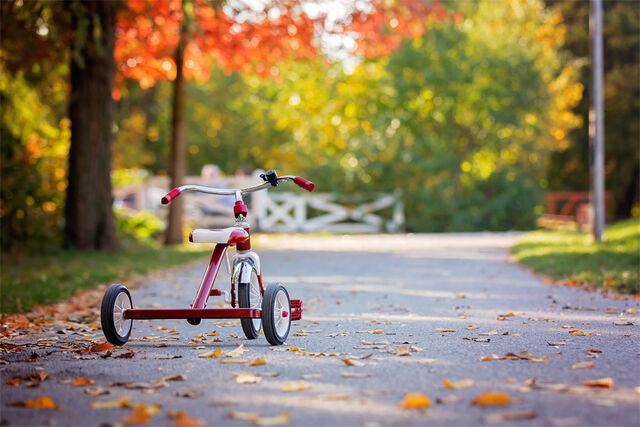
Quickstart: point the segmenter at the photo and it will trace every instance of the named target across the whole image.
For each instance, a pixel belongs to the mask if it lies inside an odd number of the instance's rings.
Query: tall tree
[[[113,104],[112,93],[115,68],[114,55],[116,18],[119,1],[95,1],[83,0],[68,2],[68,7],[72,17],[73,42],[74,50],[71,61],[69,116],[71,123],[71,143],[69,153],[69,182],[65,207],[65,235],[69,244],[79,249],[91,249],[110,250],[118,246],[113,214],[110,171],[111,167],[111,121]]]

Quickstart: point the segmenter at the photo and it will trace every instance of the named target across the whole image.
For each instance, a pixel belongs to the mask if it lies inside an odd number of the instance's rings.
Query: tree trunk
[[[67,243],[76,248],[84,250],[110,250],[118,247],[112,204],[113,200],[110,173],[111,169],[112,115],[113,102],[111,94],[115,72],[114,53],[116,12],[120,2],[104,1],[82,1],[80,7],[72,7],[74,38],[72,45],[78,49],[71,59],[71,85],[69,107],[69,116],[71,120],[71,141],[69,153],[69,165],[67,194],[65,208],[65,235]]]
[[[181,26],[181,33],[176,52],[175,60],[177,69],[176,76],[173,87],[173,101],[172,108],[173,112],[172,125],[172,138],[170,150],[169,169],[171,180],[170,187],[173,189],[183,184],[185,172],[186,156],[185,125],[184,115],[185,83],[183,73],[184,54],[185,44],[185,31],[184,26]],[[168,224],[165,236],[165,245],[180,244],[183,242],[183,226],[182,222],[183,204],[183,198],[179,197],[169,204],[169,211]]]

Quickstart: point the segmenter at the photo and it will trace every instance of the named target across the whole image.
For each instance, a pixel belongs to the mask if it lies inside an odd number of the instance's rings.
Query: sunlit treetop
[[[387,54],[397,47],[403,37],[415,37],[422,34],[424,21],[430,17],[445,19],[448,15],[440,3],[425,3],[421,0],[318,2],[265,0],[260,2],[233,0],[218,3],[207,0],[128,0],[122,9],[118,19],[115,53],[117,68],[115,98],[120,97],[119,88],[127,78],[137,80],[143,88],[152,87],[158,80],[173,80],[176,75],[175,52],[183,25],[185,50],[184,77],[207,81],[211,65],[215,62],[227,72],[238,71],[252,71],[263,77],[272,76],[279,81],[276,64],[285,59],[313,59],[326,46],[322,40],[329,36],[344,36],[355,44],[353,54],[367,57]]]

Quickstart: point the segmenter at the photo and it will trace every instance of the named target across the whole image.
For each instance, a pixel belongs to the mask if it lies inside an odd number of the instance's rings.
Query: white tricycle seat
[[[247,240],[249,237],[249,233],[244,229],[240,227],[229,227],[222,229],[196,229],[191,232],[189,237],[189,241],[195,243],[210,243],[235,244]]]

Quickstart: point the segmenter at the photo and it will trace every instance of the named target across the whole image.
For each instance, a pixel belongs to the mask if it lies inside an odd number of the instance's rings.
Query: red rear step
[[[302,304],[302,300],[298,299],[292,300],[294,299],[290,300],[291,312],[291,321],[295,321],[303,319],[302,318],[302,311],[303,313]]]

